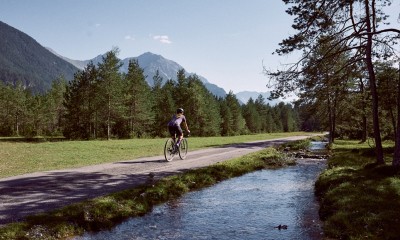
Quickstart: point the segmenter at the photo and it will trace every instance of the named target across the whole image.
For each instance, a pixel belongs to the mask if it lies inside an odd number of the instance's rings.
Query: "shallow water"
[[[121,224],[110,231],[104,231],[93,234],[88,233],[75,239],[180,239],[308,239],[323,239],[322,230],[318,215],[318,204],[314,196],[314,182],[321,171],[326,167],[325,160],[299,159],[298,165],[276,170],[264,170],[250,173],[240,177],[224,181],[209,188],[199,191],[189,193],[179,199],[155,207],[152,212],[142,217],[133,218]],[[275,228],[279,225],[287,225],[287,229],[281,229]]]

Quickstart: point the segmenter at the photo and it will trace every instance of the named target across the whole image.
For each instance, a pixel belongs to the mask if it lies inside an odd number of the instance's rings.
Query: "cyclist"
[[[182,123],[188,133],[190,133],[190,131],[187,124],[186,118],[184,115],[184,111],[182,108],[178,108],[172,118],[168,123],[168,128],[172,138],[175,138],[175,133],[177,137],[178,135],[178,140],[176,144],[179,148],[179,145],[181,141],[183,138],[183,132],[181,126]]]

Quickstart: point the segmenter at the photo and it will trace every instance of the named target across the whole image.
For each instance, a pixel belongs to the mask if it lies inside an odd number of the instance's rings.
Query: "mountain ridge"
[[[0,81],[14,85],[21,83],[23,87],[28,88],[35,93],[42,93],[50,89],[53,81],[62,76],[68,81],[72,80],[76,72],[85,68],[91,60],[95,65],[103,60],[103,53],[89,60],[73,60],[59,54],[50,48],[45,48],[33,38],[19,30],[1,21],[0,22]],[[171,79],[176,81],[176,75],[179,69],[186,69],[174,61],[167,59],[160,55],[149,52],[145,52],[137,57],[129,57],[121,60],[124,64],[121,69],[122,72],[127,72],[129,60],[133,59],[137,59],[140,65],[144,70],[144,74],[149,85],[153,86],[153,77],[158,69],[164,82]],[[224,89],[212,83],[208,80],[200,75],[196,74],[210,92],[218,97],[225,97],[227,93]],[[259,94],[267,97],[267,93],[256,92],[244,91],[235,94],[242,104],[246,103],[251,96],[255,100]],[[185,73],[191,75],[196,73]]]
[[[172,60],[164,58],[162,55],[156,54],[150,52],[146,52],[136,57],[130,57],[122,59],[121,61],[123,64],[121,67],[121,72],[126,73],[128,72],[129,61],[133,59],[138,60],[139,66],[144,70],[144,74],[147,82],[150,86],[154,85],[153,77],[158,69],[160,75],[163,79],[163,83],[171,79],[176,81],[177,75],[176,77],[177,72],[181,69],[185,69],[184,67]],[[61,55],[53,51],[53,53],[74,65],[81,70],[90,62],[96,65],[102,61],[102,57],[106,54],[101,54],[92,59],[86,60],[74,60]],[[204,77],[196,74],[203,83],[207,89],[217,97],[223,97],[227,94],[225,90],[215,84],[211,83]],[[186,73],[189,75],[194,75],[195,73]]]
[[[35,39],[13,27],[1,21],[0,22],[0,81],[13,85],[20,84],[36,93],[42,92],[50,88],[53,81],[62,76],[68,80],[72,80],[75,73],[78,69],[70,63],[56,56],[37,42]]]
[[[180,65],[174,61],[165,58],[161,55],[153,53],[148,51],[136,57],[129,57],[122,60],[123,64],[121,68],[122,72],[126,73],[128,68],[129,60],[133,59],[137,59],[140,66],[144,69],[144,73],[147,77],[146,76],[146,80],[151,87],[153,84],[153,77],[157,69],[159,70],[159,74],[163,77],[164,82],[170,79],[176,80],[176,74],[178,70],[184,68]],[[271,93],[268,91],[264,92],[250,91],[241,91],[235,94],[235,95],[241,104],[246,104],[251,97],[255,101],[259,95],[262,95],[266,103],[268,103],[273,106],[283,100],[280,99],[272,100],[267,100]],[[225,89],[213,84],[207,79],[201,76],[196,74],[205,85],[208,90],[218,97],[225,97],[226,93]],[[99,55],[94,58],[90,60],[73,60],[63,57],[65,59],[71,61],[71,63],[76,62],[78,68],[80,65],[82,70],[91,60],[95,64],[96,64],[102,61],[102,55]],[[187,73],[191,75],[195,73]]]
[[[163,77],[164,82],[170,79],[176,80],[176,75],[177,71],[184,68],[173,60],[167,59],[161,55],[153,53],[148,51],[136,57],[130,57],[122,59],[123,65],[120,70],[126,74],[128,68],[129,60],[133,59],[137,59],[140,66],[144,69],[144,73],[146,76],[146,80],[151,87],[153,84],[153,77],[157,69],[159,70],[159,74]],[[251,91],[246,91],[235,92],[235,95],[241,104],[246,104],[251,97],[255,101],[261,94],[267,104],[274,105],[284,100],[279,99],[271,100],[267,100],[270,95],[270,91],[263,92]],[[208,90],[218,97],[225,97],[226,93],[225,89],[213,84],[207,79],[201,76],[196,74],[205,85]],[[63,57],[71,61],[75,61],[82,66],[81,69],[82,69],[91,61],[96,64],[102,61],[102,56],[105,56],[100,54],[94,58],[89,60],[73,60]],[[190,76],[196,73],[188,73]],[[80,65],[76,65],[77,67]]]

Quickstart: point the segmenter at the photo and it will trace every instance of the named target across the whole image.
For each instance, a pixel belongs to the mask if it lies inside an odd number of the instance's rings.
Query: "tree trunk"
[[[333,143],[334,139],[334,132],[333,121],[332,110],[331,103],[331,99],[328,93],[328,106],[329,122],[329,145],[331,145]]]
[[[399,73],[397,85],[397,130],[395,140],[395,147],[394,154],[393,158],[392,165],[397,168],[400,168],[400,60],[399,62]]]
[[[16,135],[19,136],[19,121],[18,112],[15,117],[16,124],[15,128],[16,126]]]
[[[392,123],[393,130],[395,139],[397,138],[397,127],[395,114],[394,114],[392,106],[389,106],[389,111],[388,109],[389,113],[390,119]]]
[[[107,122],[107,140],[110,140],[111,138],[111,98],[112,97],[108,96],[108,105]]]
[[[337,108],[339,95],[339,91],[337,88],[335,91],[335,95],[332,112],[333,112],[332,115],[332,127],[333,131],[332,142],[333,144],[335,140],[335,135],[334,135],[336,131],[336,118]]]
[[[366,107],[366,102],[365,91],[364,84],[361,77],[360,78],[360,89],[362,97],[362,130],[361,143],[362,143],[366,142],[367,138],[367,124]]]
[[[372,60],[372,40],[373,34],[372,36],[371,20],[369,2],[370,1],[366,0],[364,2],[367,20],[366,21],[367,33],[369,33],[367,36],[366,55],[366,59],[365,59],[368,71],[369,76],[371,93],[372,97],[372,103],[373,125],[374,134],[376,149],[376,162],[379,164],[384,164],[383,151],[381,137],[380,132],[378,106],[378,97],[376,83],[376,79],[373,65]],[[373,8],[376,6],[372,6]]]

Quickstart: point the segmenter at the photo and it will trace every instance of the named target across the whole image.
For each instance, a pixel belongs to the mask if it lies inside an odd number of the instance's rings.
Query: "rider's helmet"
[[[177,114],[183,114],[184,112],[183,108],[178,108],[176,111]]]

